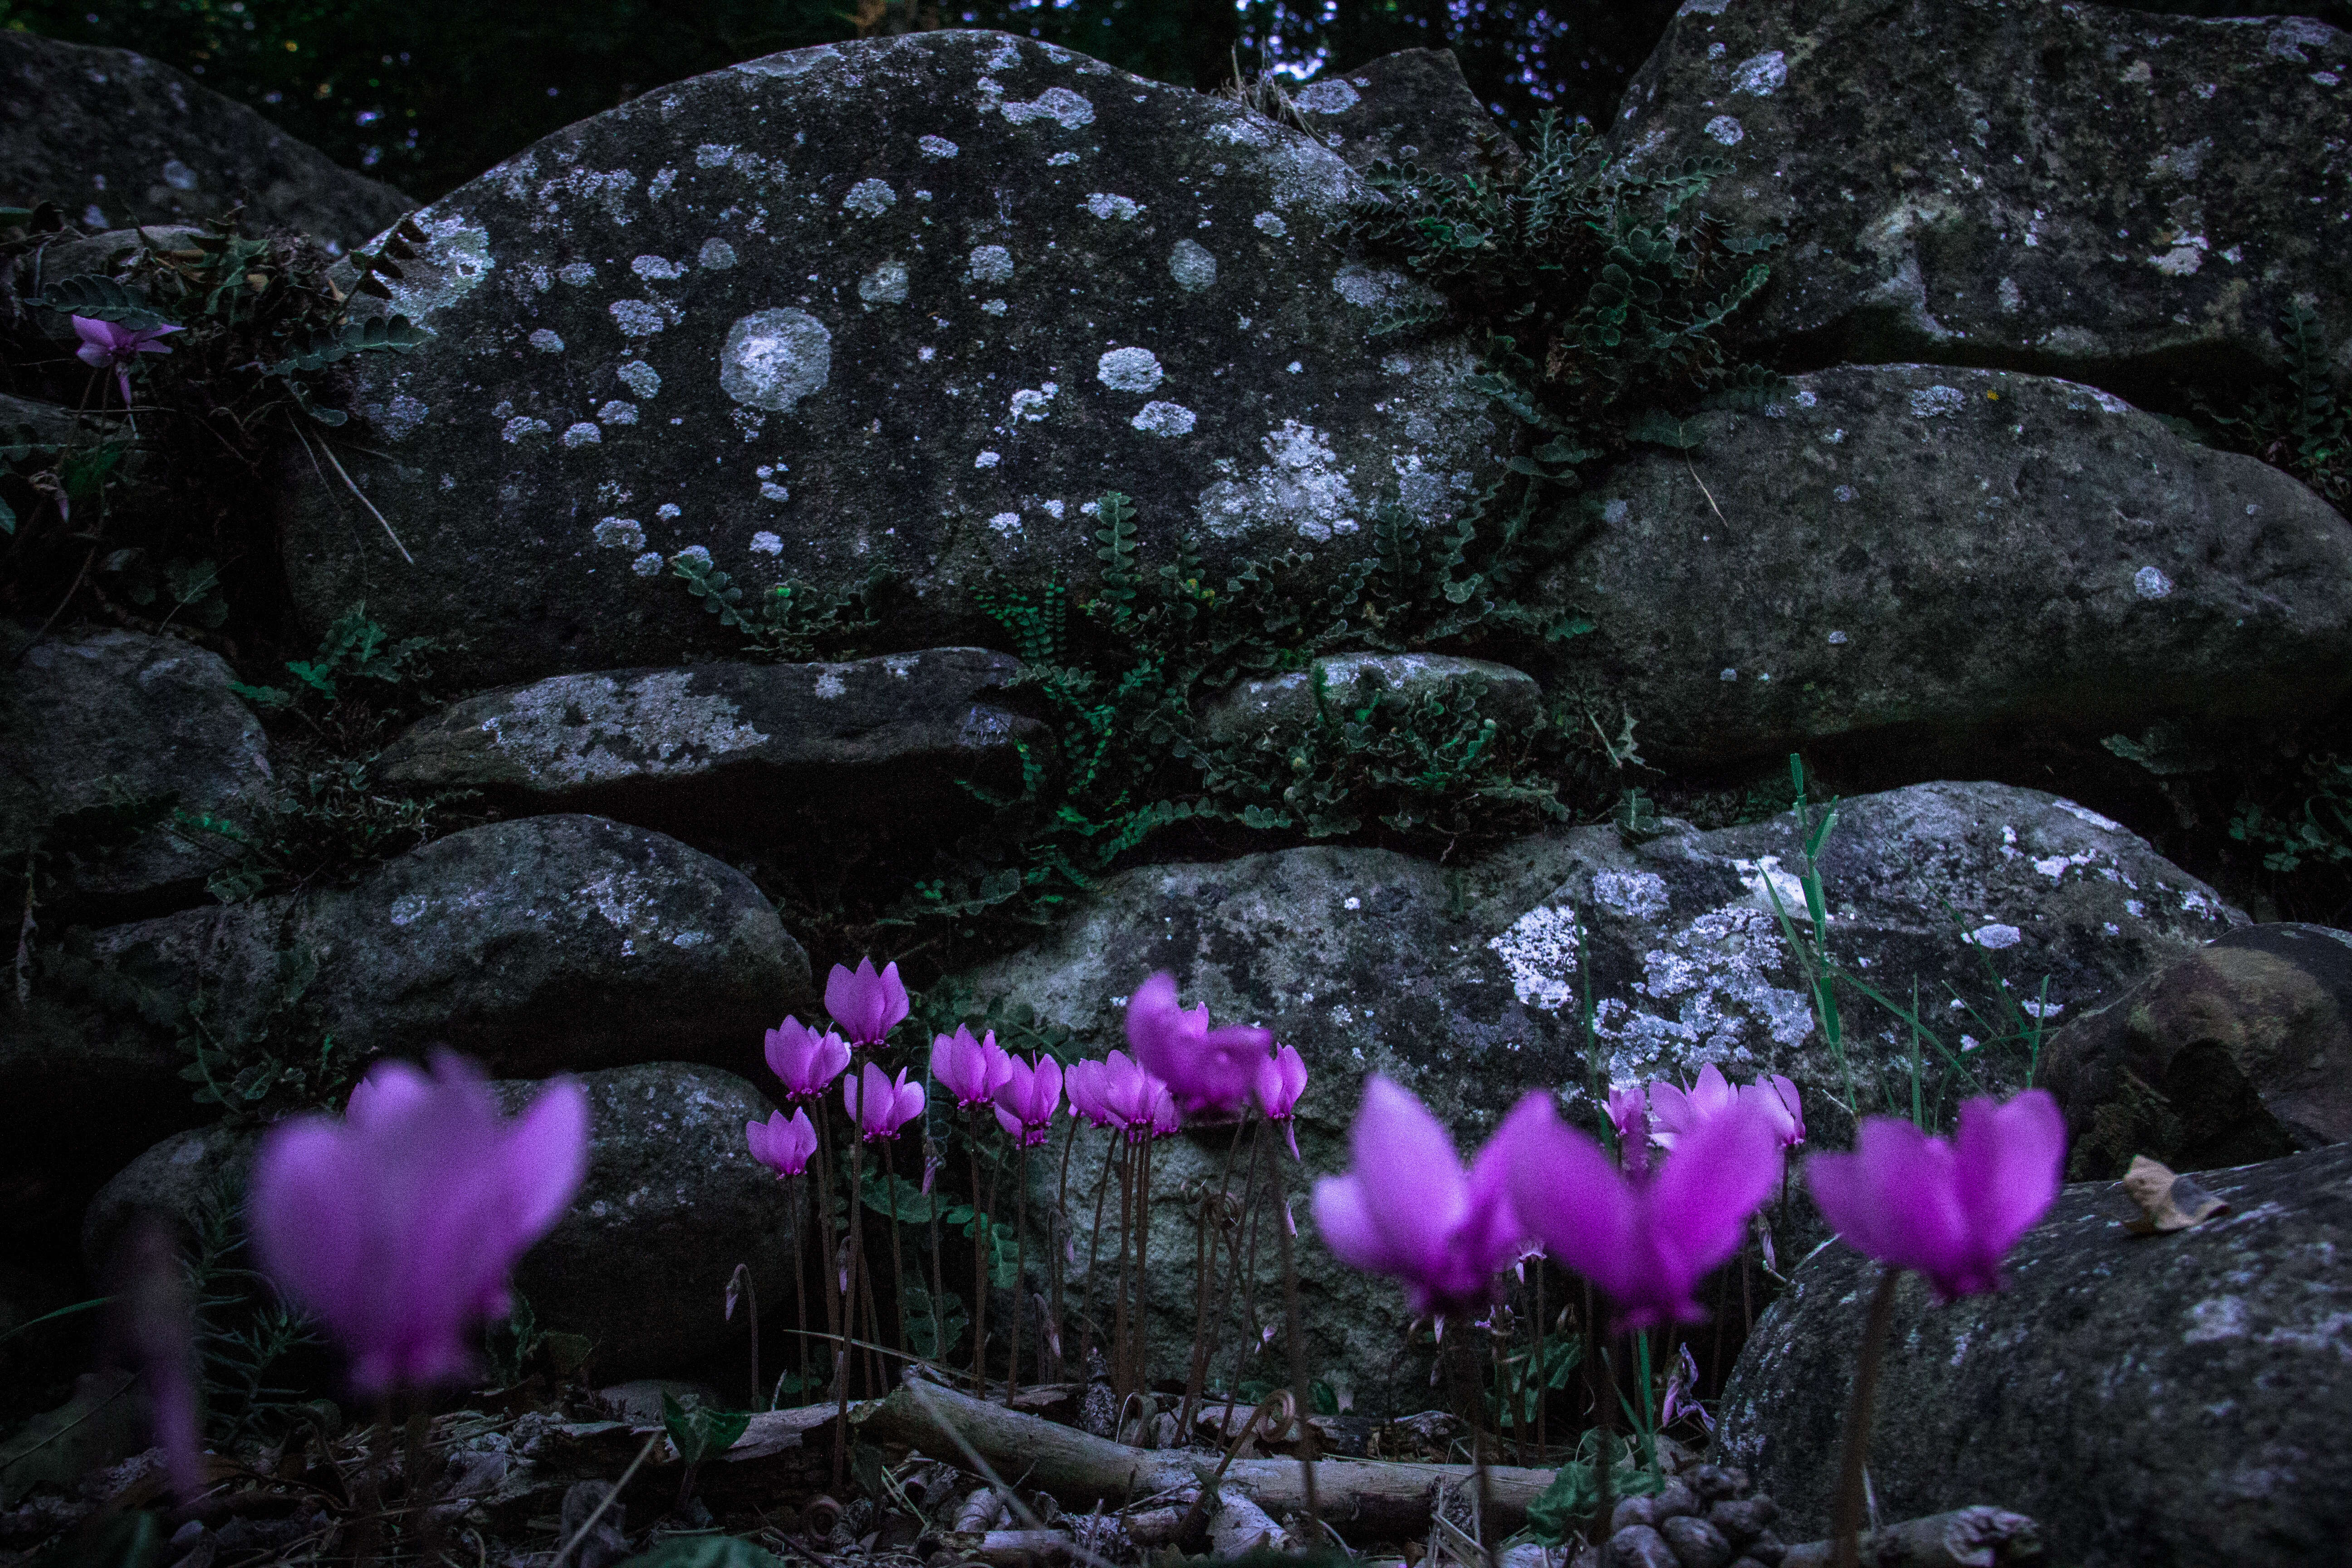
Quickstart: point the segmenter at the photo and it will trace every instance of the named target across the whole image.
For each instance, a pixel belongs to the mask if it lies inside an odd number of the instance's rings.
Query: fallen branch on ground
[[[939,1457],[952,1453],[955,1438],[938,1423],[946,1421],[974,1451],[1012,1473],[1026,1475],[1023,1485],[1052,1494],[1066,1510],[1083,1511],[1097,1503],[1111,1507],[1154,1495],[1197,1491],[1215,1471],[1216,1456],[1185,1450],[1146,1450],[1121,1444],[931,1385],[920,1400],[903,1388],[854,1415],[866,1440],[904,1445]],[[1318,1500],[1322,1517],[1349,1538],[1394,1541],[1426,1531],[1439,1489],[1475,1480],[1473,1466],[1328,1458],[1317,1466]],[[1235,1492],[1275,1519],[1305,1508],[1300,1466],[1290,1458],[1237,1460],[1228,1468],[1220,1489]],[[1520,1528],[1528,1506],[1552,1480],[1551,1470],[1495,1466],[1489,1469],[1490,1521],[1499,1535]]]
[[[2036,1523],[2030,1518],[1989,1506],[1979,1505],[1895,1524],[1862,1536],[1860,1560],[1864,1568],[2002,1568],[2042,1561],[2042,1548]],[[1790,1546],[1780,1568],[1826,1568],[1832,1559],[1832,1542],[1823,1541]]]

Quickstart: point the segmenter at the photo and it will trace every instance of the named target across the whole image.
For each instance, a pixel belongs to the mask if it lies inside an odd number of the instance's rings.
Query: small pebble
[[[1769,1529],[1763,1535],[1747,1543],[1745,1549],[1746,1556],[1764,1568],[1780,1568],[1789,1548]]]
[[[1612,1568],[1682,1568],[1681,1563],[1658,1531],[1643,1525],[1636,1525],[1614,1532],[1610,1539],[1608,1557]]]
[[[1759,1495],[1717,1502],[1707,1511],[1706,1518],[1736,1542],[1745,1542],[1762,1534],[1777,1517],[1777,1505],[1768,1497]]]
[[[1617,1501],[1611,1517],[1612,1533],[1636,1525],[1654,1527],[1658,1521],[1654,1512],[1654,1499],[1648,1497],[1628,1497]]]
[[[1668,1480],[1663,1489],[1651,1499],[1654,1519],[1660,1521],[1672,1517],[1698,1514],[1701,1507],[1698,1498],[1685,1480],[1678,1477]]]
[[[1738,1469],[1713,1465],[1702,1465],[1693,1472],[1692,1478],[1700,1495],[1711,1501],[1732,1498],[1747,1490],[1749,1479]]]
[[[1681,1568],[1727,1568],[1737,1551],[1724,1532],[1704,1519],[1688,1516],[1679,1516],[1664,1520],[1659,1530]]]

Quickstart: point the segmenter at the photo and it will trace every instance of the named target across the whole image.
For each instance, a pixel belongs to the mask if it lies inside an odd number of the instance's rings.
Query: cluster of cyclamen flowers
[[[976,1040],[966,1026],[934,1037],[929,1075],[964,1112],[986,1108],[1017,1146],[1045,1145],[1066,1092],[1070,1114],[1097,1128],[1116,1129],[1134,1142],[1178,1132],[1184,1112],[1230,1112],[1252,1105],[1288,1131],[1307,1075],[1295,1047],[1275,1046],[1269,1031],[1246,1026],[1211,1030],[1205,1005],[1181,1009],[1173,977],[1162,972],[1149,979],[1129,1001],[1126,1028],[1134,1056],[1118,1050],[1065,1068],[1049,1054],[1025,1059],[999,1047],[992,1030]],[[855,973],[836,965],[827,984],[825,1006],[842,1032],[819,1032],[790,1016],[765,1036],[765,1058],[792,1103],[814,1101],[842,1079],[844,1104],[865,1141],[893,1138],[925,1108],[925,1090],[901,1069],[894,1080],[870,1061],[845,1080],[853,1047],[878,1044],[909,1010],[895,963],[877,973],[867,958]],[[803,1108],[788,1121],[781,1110],[746,1127],[752,1156],[782,1175],[802,1174],[819,1147],[818,1131]]]
[[[1702,1278],[1736,1253],[1748,1220],[1780,1182],[1787,1152],[1806,1139],[1800,1099],[1791,1080],[1773,1075],[1736,1088],[1711,1064],[1689,1090],[1664,1081],[1612,1091],[1608,1110],[1622,1154],[1613,1162],[1593,1138],[1560,1121],[1549,1091],[1529,1091],[1465,1170],[1441,1123],[1413,1095],[1382,1076],[1370,1080],[1352,1133],[1353,1171],[1317,1184],[1314,1212],[1327,1244],[1350,1265],[1399,1279],[1415,1312],[1456,1313],[1483,1306],[1499,1271],[1534,1241],[1611,1300],[1622,1331],[1705,1317],[1694,1293]],[[1890,1268],[1919,1271],[1943,1299],[1998,1289],[2000,1259],[2055,1197],[2063,1157],[2063,1121],[2047,1091],[2029,1090],[2003,1104],[1981,1096],[1962,1106],[1957,1137],[1948,1142],[1893,1118],[1865,1118],[1853,1154],[1814,1154],[1804,1170],[1817,1205],[1842,1238]]]

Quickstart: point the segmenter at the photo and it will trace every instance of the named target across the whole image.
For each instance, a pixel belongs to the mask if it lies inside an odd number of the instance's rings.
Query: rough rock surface
[[[2052,1560],[2098,1568],[2158,1563],[2279,1568],[2330,1560],[2352,1526],[2352,1451],[2339,1436],[2352,1415],[2352,1290],[2337,1260],[2352,1244],[2352,1148],[2336,1146],[2200,1178],[2235,1210],[2169,1237],[2137,1238],[2122,1227],[2130,1207],[2107,1183],[2073,1186],[2011,1257],[2009,1290],[1937,1309],[1915,1275],[1905,1279],[1882,1381],[1869,1467],[1881,1517],[1905,1520],[1991,1499],[2038,1521]],[[1725,1394],[1719,1442],[1782,1509],[1781,1537],[1823,1534],[1835,1480],[1840,1429],[1875,1266],[1834,1245],[1810,1259],[1755,1329]]]
[[[193,893],[222,859],[218,847],[173,831],[168,813],[132,841],[103,853],[74,852],[88,836],[62,818],[94,808],[173,797],[179,809],[240,817],[264,804],[270,776],[262,727],[229,689],[235,674],[217,655],[176,639],[122,630],[79,628],[53,633],[26,648],[28,628],[12,628],[5,637],[6,654],[26,650],[0,688],[0,859],[43,848],[53,857],[43,868],[62,874],[61,899],[103,900],[135,913],[140,902]]]
[[[2050,1041],[2043,1079],[2066,1110],[2076,1176],[2117,1175],[2141,1152],[2182,1171],[2240,1163],[2352,1140],[2352,933],[2310,925],[2273,922],[2232,931],[2159,970],[2122,995],[2063,1028]]]
[[[1791,397],[1758,414],[1710,413],[1690,421],[1703,443],[1694,453],[1648,451],[1600,481],[1597,529],[1549,591],[1597,623],[1576,645],[1638,719],[1645,755],[1687,762],[1785,752],[1826,737],[1875,731],[1949,740],[1979,726],[2021,723],[2096,738],[2164,719],[2200,722],[2245,714],[2294,715],[2335,699],[2352,682],[2352,522],[2296,481],[2257,459],[2197,446],[2110,395],[2074,383],[2000,372],[1891,364],[1835,369],[1799,378]]]
[[[1040,944],[960,976],[979,996],[1028,1005],[1094,1054],[1121,1045],[1122,998],[1162,966],[1218,1020],[1257,1021],[1302,1050],[1312,1074],[1297,1127],[1307,1172],[1346,1165],[1345,1135],[1366,1073],[1383,1071],[1426,1099],[1467,1149],[1528,1086],[1588,1081],[1580,1000],[1590,978],[1601,1069],[1613,1084],[1690,1074],[1709,1060],[1741,1080],[1770,1069],[1797,1079],[1816,1139],[1841,1142],[1844,1075],[1820,1037],[1763,887],[1799,910],[1791,821],[1700,834],[1684,828],[1633,845],[1610,826],[1520,839],[1458,869],[1379,849],[1307,847],[1216,863],[1140,868],[1116,877]],[[2023,1051],[1991,1048],[1989,1028],[1944,1005],[1954,990],[1998,1020],[1985,964],[2053,1020],[2244,919],[2115,824],[2052,795],[1995,784],[1934,784],[1845,802],[1823,862],[1833,952],[1906,1003],[1914,979],[1949,1047],[1994,1082],[2017,1081]],[[1352,1377],[1359,1408],[1401,1410],[1425,1400],[1425,1342],[1408,1351],[1403,1305],[1394,1288],[1339,1267],[1311,1235],[1303,1203],[1300,1263],[1314,1372]],[[1909,1095],[1907,1035],[1850,993],[1843,1000],[1848,1047],[1866,1110]],[[1154,1157],[1167,1278],[1190,1270],[1190,1229],[1171,1195],[1182,1181],[1216,1180],[1225,1136],[1212,1130],[1162,1144]],[[1152,1325],[1163,1368],[1180,1365],[1192,1316],[1169,1294]],[[1102,1145],[1089,1133],[1071,1173],[1074,1194],[1092,1192]],[[1253,1299],[1262,1323],[1281,1313],[1279,1277],[1266,1272]],[[1083,1261],[1091,1210],[1074,1201]],[[1279,1164],[1303,1198],[1304,1182],[1286,1157]]]
[[[1416,48],[1381,57],[1346,76],[1333,77],[1294,90],[1289,99],[1301,121],[1350,165],[1360,170],[1377,161],[1414,162],[1426,169],[1458,174],[1488,172],[1497,162],[1515,163],[1521,155],[1470,88],[1452,49]]]
[[[1507,726],[1524,726],[1536,721],[1543,695],[1533,679],[1518,669],[1488,661],[1420,654],[1340,654],[1314,659],[1307,669],[1241,682],[1221,696],[1203,716],[1203,730],[1214,739],[1232,739],[1309,721],[1317,715],[1317,681],[1322,682],[1324,702],[1334,711],[1363,706],[1383,693],[1393,693],[1409,700],[1448,696],[1474,681],[1481,683],[1480,710]]]
[[[469,829],[383,867],[352,888],[301,897],[285,894],[105,929],[95,934],[95,957],[120,1005],[111,1012],[89,998],[95,986],[37,996],[33,1013],[0,1012],[0,1138],[42,1146],[60,1141],[79,1170],[110,1149],[115,1164],[171,1131],[205,1119],[178,1072],[186,1062],[172,1027],[141,1020],[123,994],[142,986],[151,997],[206,997],[210,1028],[229,1041],[248,1034],[279,999],[279,953],[308,952],[318,971],[300,1001],[305,1018],[362,1058],[447,1045],[499,1070],[533,1074],[679,1058],[742,1061],[783,1012],[813,1005],[808,960],[755,888],[735,869],[669,838],[586,816],[554,816]]]
[[[2345,372],[2352,362],[2352,36],[2299,16],[2159,20],[2117,6],[2008,0],[1957,7],[1932,0],[1698,0],[1684,6],[1629,92],[1610,150],[1645,172],[1706,155],[1732,163],[1706,201],[1743,230],[1778,224],[1790,240],[1752,329],[1780,350],[1822,363],[1903,358],[2007,365],[2075,376],[2138,395],[2143,384],[2181,374],[2199,383],[2280,359],[2273,326],[2291,297],[2306,296],[2320,312]]]
[[[696,1370],[714,1352],[747,1344],[744,1326],[723,1319],[718,1308],[736,1264],[750,1263],[756,1290],[772,1310],[792,1299],[790,1268],[800,1249],[794,1188],[750,1157],[744,1123],[765,1119],[772,1108],[750,1081],[726,1071],[667,1061],[583,1075],[592,1100],[592,1146],[588,1176],[567,1215],[520,1265],[515,1282],[545,1326],[593,1339],[596,1375],[618,1379]],[[516,1111],[537,1091],[537,1084],[507,1082],[496,1086],[508,1111]],[[730,1360],[720,1370],[730,1391],[741,1388],[740,1363]]]
[[[1043,727],[995,700],[1023,668],[1011,656],[977,648],[942,648],[837,664],[759,665],[728,663],[569,676],[482,694],[436,712],[395,741],[377,761],[381,778],[410,791],[472,787],[534,810],[592,810],[631,821],[773,823],[779,808],[822,798],[851,810],[874,811],[954,795],[957,778],[1018,782],[1014,742]]]
[[[1435,526],[1491,469],[1495,435],[1462,341],[1373,346],[1364,334],[1403,279],[1332,254],[1319,235],[1357,177],[1336,153],[1229,100],[1143,80],[1065,50],[992,33],[943,31],[774,55],[652,92],[551,137],[419,214],[431,240],[391,302],[435,335],[396,364],[352,363],[370,458],[352,467],[416,557],[409,567],[300,468],[287,479],[285,563],[305,615],[320,624],[361,594],[388,628],[442,638],[450,678],[482,684],[724,654],[737,643],[665,567],[679,552],[700,548],[752,590],[791,578],[846,589],[883,568],[899,578],[887,634],[903,647],[965,640],[982,625],[970,592],[992,569],[1034,584],[1057,566],[1082,586],[1098,574],[1091,503],[1113,488],[1135,496],[1148,560],[1166,561],[1179,530],[1198,530],[1210,567],[1304,547],[1325,572],[1369,548],[1371,509],[1386,496]]]
[[[742,1339],[742,1327],[724,1322],[716,1308],[736,1263],[750,1262],[762,1299],[789,1302],[798,1215],[792,1188],[750,1158],[743,1123],[765,1119],[771,1108],[751,1083],[727,1071],[671,1061],[583,1074],[592,1102],[590,1165],[582,1189],[562,1221],[524,1258],[515,1279],[541,1328],[585,1334],[596,1341],[595,1369],[615,1378],[676,1373]],[[217,1126],[174,1135],[140,1155],[100,1191],[85,1212],[83,1254],[94,1268],[132,1214],[146,1209],[185,1223],[211,1192],[241,1193],[257,1134]],[[535,1080],[500,1080],[492,1085],[506,1113],[514,1114],[541,1088]]]
[[[59,202],[71,220],[91,229],[215,216],[243,200],[249,226],[292,227],[340,247],[356,247],[386,227],[415,205],[394,188],[342,168],[247,108],[214,92],[178,70],[129,51],[69,44],[19,31],[0,31],[0,199],[25,206],[44,199]]]

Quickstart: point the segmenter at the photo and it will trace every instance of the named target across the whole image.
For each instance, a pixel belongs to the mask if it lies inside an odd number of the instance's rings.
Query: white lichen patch
[[[1768,98],[1787,81],[1788,71],[1784,51],[1771,50],[1750,57],[1735,68],[1731,76],[1730,91]]]
[[[909,272],[905,262],[894,258],[881,261],[869,269],[860,280],[856,290],[860,300],[869,305],[893,305],[904,303],[909,294]]]
[[[594,543],[601,548],[627,550],[633,552],[643,551],[646,542],[645,531],[640,522],[634,519],[607,516],[595,524],[592,531]]]
[[[1738,118],[1728,115],[1718,115],[1709,120],[1703,128],[1703,132],[1710,139],[1726,147],[1736,145],[1745,138],[1744,129]]]
[[[878,216],[896,205],[898,196],[887,181],[877,178],[868,178],[856,183],[844,197],[842,205],[845,210],[869,217]]]
[[[1345,79],[1335,79],[1308,86],[1290,95],[1292,103],[1302,111],[1318,114],[1336,114],[1352,108],[1360,101],[1360,95],[1353,85]]]
[[[1144,205],[1125,195],[1099,192],[1090,194],[1080,205],[1080,209],[1101,220],[1133,221],[1144,209]]]
[[[684,275],[687,269],[678,263],[656,255],[644,254],[632,258],[631,270],[639,278],[650,280],[672,280]]]
[[[754,532],[750,540],[749,548],[753,552],[772,557],[781,555],[784,545],[782,538],[772,531],[761,530]]]
[[[1967,395],[1958,388],[1939,384],[1912,391],[1908,397],[1909,411],[1915,417],[1927,418],[1955,413],[1967,405]]]
[[[665,559],[659,552],[649,551],[633,560],[631,563],[631,572],[642,578],[658,577],[663,572],[665,565]]]
[[[993,468],[1001,462],[1001,454],[992,450],[983,450],[975,455],[974,467],[981,469]]]
[[[623,363],[615,372],[616,377],[640,399],[651,400],[658,394],[661,384],[661,376],[650,364],[641,360],[633,360]]]
[[[552,330],[541,328],[530,333],[527,341],[533,349],[544,353],[562,353],[566,346],[563,339]]]
[[[986,244],[974,247],[966,258],[969,279],[974,282],[995,284],[1010,281],[1014,274],[1013,259],[1007,247],[995,244]]]
[[[1190,292],[1198,292],[1214,285],[1217,275],[1217,264],[1213,254],[1195,240],[1185,238],[1178,241],[1172,248],[1168,266],[1171,275],[1180,287]]]
[[[1601,907],[1623,919],[1654,920],[1664,915],[1669,906],[1668,891],[1663,878],[1654,873],[1603,870],[1593,876],[1592,897]]]
[[[662,332],[667,323],[666,313],[659,304],[643,300],[620,300],[607,305],[607,312],[623,335],[631,338],[643,338]]]
[[[1802,993],[1773,983],[1787,969],[1786,952],[1774,917],[1746,903],[1703,913],[1643,955],[1643,978],[1633,986],[1633,1000],[1606,998],[1595,1006],[1595,1033],[1614,1047],[1608,1068],[1612,1081],[1624,1081],[1662,1071],[1685,1073],[1703,1062],[1752,1061],[1765,1046],[1794,1047],[1802,1043],[1814,1027],[1811,1004]]]
[[[698,253],[697,263],[703,269],[717,270],[733,268],[738,262],[738,256],[733,247],[727,240],[714,237],[704,241]]]
[[[1278,215],[1271,211],[1262,211],[1255,216],[1252,221],[1255,228],[1274,238],[1286,237],[1288,232],[1286,221]]]
[[[1543,1011],[1557,1012],[1573,999],[1578,960],[1578,920],[1572,908],[1563,905],[1533,908],[1486,944],[1500,957],[1517,1001]]]
[[[1234,118],[1213,122],[1205,132],[1206,139],[1213,143],[1262,149],[1271,144],[1273,137],[1266,126],[1253,117],[1237,113]]]
[[[1248,478],[1221,479],[1202,490],[1198,504],[1202,525],[1213,534],[1224,539],[1257,530],[1285,529],[1318,542],[1357,529],[1360,503],[1325,433],[1292,418],[1268,433],[1261,444],[1267,461]]]
[[[952,159],[959,155],[960,148],[957,143],[946,138],[933,134],[927,134],[919,139],[918,145],[919,151],[924,157],[934,160]]]
[[[1002,511],[992,516],[988,521],[989,527],[1001,535],[1008,538],[1022,532],[1022,521],[1018,511]]]
[[[446,216],[415,218],[428,237],[415,258],[403,262],[400,279],[385,278],[389,309],[429,327],[431,317],[467,297],[488,278],[495,268],[487,227],[468,226],[462,216],[454,213]]]
[[[1989,922],[1967,933],[1967,940],[1978,946],[1988,950],[1998,951],[2016,946],[2022,941],[2022,933],[2018,926],[2002,922]]]
[[[595,423],[583,421],[568,426],[560,437],[561,444],[568,449],[602,443],[602,431]]]
[[[535,784],[555,787],[578,786],[630,777],[690,775],[764,743],[769,737],[741,720],[739,706],[728,699],[694,691],[691,670],[662,670],[622,679],[599,674],[560,677],[523,689],[481,725],[501,763]]]
[[[740,405],[784,413],[827,384],[831,369],[832,334],[823,323],[801,310],[781,309],[759,311],[737,321],[729,330],[721,353],[720,387]]]
[[[547,421],[529,416],[515,416],[507,420],[501,427],[501,439],[509,444],[518,444],[529,437],[549,434],[552,428]]]
[[[1150,350],[1129,345],[1108,351],[1097,358],[1097,379],[1114,391],[1147,394],[1158,387],[1164,376],[1162,366]]]
[[[619,400],[610,400],[600,405],[596,412],[598,421],[608,426],[632,426],[638,422],[639,411],[634,404]]]
[[[1192,410],[1176,403],[1155,400],[1147,404],[1129,422],[1132,427],[1144,433],[1165,437],[1188,436],[1195,427],[1196,416]]]
[[[1009,410],[1014,420],[1025,422],[1041,421],[1046,417],[1051,402],[1058,394],[1058,384],[1049,381],[1035,389],[1024,388],[1013,393],[1009,401]]]
[[[1785,912],[1792,918],[1802,916],[1808,909],[1802,883],[1799,878],[1782,868],[1778,855],[1764,855],[1753,860],[1735,859],[1730,863],[1748,890],[1751,900],[1759,910],[1768,912]],[[1774,910],[1774,899],[1779,900],[1779,911]]]
[[[2167,597],[2173,592],[2174,584],[2168,576],[2154,565],[2144,565],[2134,574],[2133,583],[2135,594],[2139,599],[2154,601]]]
[[[1066,130],[1075,130],[1092,122],[1095,118],[1095,109],[1087,99],[1069,88],[1056,86],[1048,89],[1035,100],[1025,101],[1005,101],[1001,106],[1001,112],[1009,123],[1019,125],[1039,121],[1051,121]]]
[[[2168,277],[2192,277],[2200,269],[2209,247],[2205,236],[2189,235],[2163,253],[2149,258],[2149,263],[2159,272]]]

